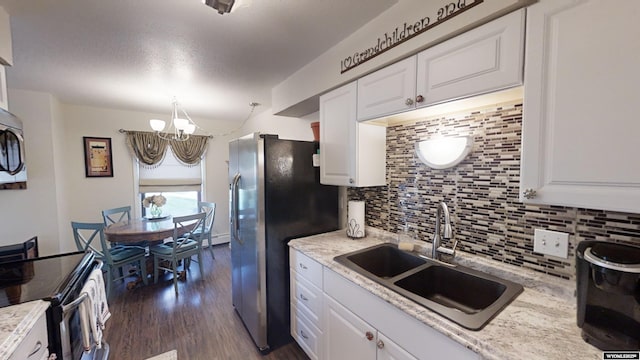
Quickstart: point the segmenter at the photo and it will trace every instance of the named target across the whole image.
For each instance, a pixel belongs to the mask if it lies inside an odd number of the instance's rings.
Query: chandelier
[[[203,4],[209,6],[218,11],[219,14],[222,15],[225,13],[230,13],[231,9],[233,6],[235,2],[235,0],[201,0]]]
[[[195,132],[196,128],[199,128],[189,116],[184,109],[180,107],[176,99],[174,98],[172,103],[173,107],[172,115],[169,127],[166,132],[163,132],[167,123],[164,120],[154,119],[148,120],[151,127],[160,138],[168,140],[186,141]]]

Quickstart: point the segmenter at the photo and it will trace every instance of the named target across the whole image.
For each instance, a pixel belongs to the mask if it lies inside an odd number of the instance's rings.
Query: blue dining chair
[[[183,265],[183,272],[189,268],[192,256],[197,254],[197,260],[201,276],[204,277],[202,257],[202,246],[206,213],[202,212],[197,214],[178,217],[173,217],[174,229],[172,240],[165,243],[150,247],[150,253],[154,258],[154,282],[158,283],[159,273],[160,270],[171,271],[173,274],[173,282],[176,295],[178,295],[178,289],[177,285],[178,277],[178,266],[181,261]],[[185,226],[194,226],[190,230],[179,236]]]
[[[125,207],[120,207],[108,209],[102,211],[102,215],[105,227],[115,223],[121,222],[125,220],[130,221],[131,219],[131,206],[123,206]]]
[[[103,223],[91,223],[71,222],[74,239],[76,246],[79,251],[93,251],[98,259],[103,260],[107,276],[106,294],[109,298],[114,281],[122,280],[128,276],[122,275],[122,266],[133,263],[137,267],[137,272],[142,278],[143,283],[146,285],[148,281],[147,279],[145,250],[138,247],[109,247],[104,235],[104,229],[105,227]],[[120,275],[116,276],[113,271],[114,267],[120,269]]]
[[[213,259],[216,259],[213,251],[212,236],[212,227],[215,219],[216,203],[212,202],[199,201],[198,206],[201,211],[206,213],[205,223],[203,233],[201,234],[196,230],[193,234],[198,236],[201,235],[208,240],[208,248],[210,252]]]
[[[103,220],[105,227],[107,227],[112,224],[125,221],[131,221],[131,206],[125,206],[103,210],[102,213]],[[131,243],[123,244],[124,243],[111,242],[111,248],[120,247],[138,247],[146,250],[148,244],[145,240],[140,242]],[[122,278],[124,275],[122,266],[119,270],[119,274]]]

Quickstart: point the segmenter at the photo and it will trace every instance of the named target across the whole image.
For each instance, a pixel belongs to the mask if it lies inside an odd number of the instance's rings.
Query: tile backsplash
[[[387,127],[387,187],[348,188],[348,199],[366,200],[366,225],[393,232],[401,232],[406,226],[413,237],[431,242],[435,225],[436,203],[445,201],[450,209],[455,237],[458,241],[458,250],[471,253],[567,279],[575,279],[575,247],[581,240],[606,240],[640,245],[640,214],[635,214],[555,206],[526,205],[518,201],[522,120],[522,102],[499,105],[493,108],[469,113],[422,120],[408,124]],[[472,152],[464,161],[452,169],[434,170],[421,163],[414,152],[415,142],[435,136],[472,136],[474,140]],[[536,227],[569,233],[569,259],[550,257],[533,252],[533,234]]]

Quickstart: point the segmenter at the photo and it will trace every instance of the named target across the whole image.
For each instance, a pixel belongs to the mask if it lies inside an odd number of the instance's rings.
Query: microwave
[[[22,122],[12,114],[0,109],[0,189],[22,189],[26,188],[27,174],[26,170],[25,155],[23,131]]]

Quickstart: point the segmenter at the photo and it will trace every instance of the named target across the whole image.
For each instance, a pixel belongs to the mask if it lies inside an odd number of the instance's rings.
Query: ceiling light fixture
[[[217,10],[219,14],[223,15],[225,13],[230,13],[231,9],[233,6],[235,2],[235,0],[202,0],[202,3],[213,8],[213,9]]]
[[[166,122],[164,120],[154,119],[149,120],[149,124],[159,137],[169,140],[185,141],[192,135],[199,126],[191,119],[184,109],[179,107],[177,100],[174,97],[173,102],[173,108],[170,125],[167,132],[162,132],[166,126]],[[179,115],[183,115],[183,118]]]

